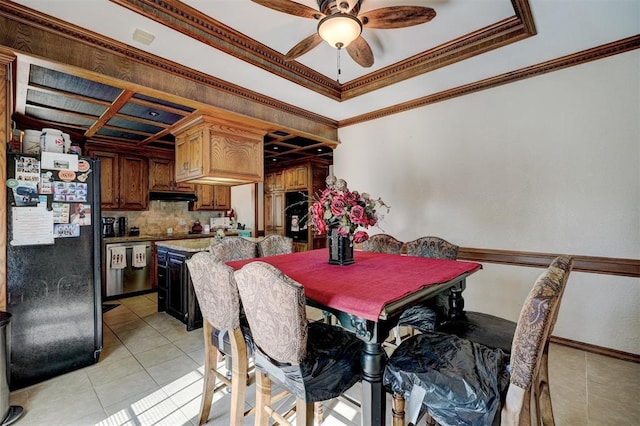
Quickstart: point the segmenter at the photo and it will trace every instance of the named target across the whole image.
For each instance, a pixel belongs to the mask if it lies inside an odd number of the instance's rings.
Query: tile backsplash
[[[178,202],[150,201],[148,210],[144,211],[103,211],[101,216],[117,218],[123,216],[128,217],[128,228],[137,226],[140,230],[140,234],[147,234],[154,235],[166,233],[167,228],[173,228],[173,233],[187,233],[191,228],[195,221],[199,220],[201,224],[208,224],[211,217],[219,217],[223,216],[223,212],[211,211],[188,211],[188,202]]]

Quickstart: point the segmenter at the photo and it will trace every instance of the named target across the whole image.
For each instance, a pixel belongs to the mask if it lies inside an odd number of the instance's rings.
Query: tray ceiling
[[[608,2],[576,2],[572,0],[484,0],[476,3],[463,0],[363,0],[361,13],[380,7],[414,5],[433,7],[437,14],[430,22],[402,29],[363,29],[363,36],[371,46],[376,61],[370,69],[359,66],[344,52],[340,56],[340,78],[337,82],[338,52],[325,43],[289,63],[283,56],[294,44],[313,33],[318,23],[311,19],[280,13],[248,0],[124,0],[60,1],[22,0],[0,4],[0,12],[52,29],[115,52],[125,44],[131,52],[143,52],[163,66],[182,71],[184,75],[209,76],[216,81],[248,91],[253,99],[262,96],[272,105],[280,105],[284,111],[317,118],[338,127],[441,100],[511,81],[510,76],[525,78],[536,74],[527,70],[548,63],[544,72],[577,63],[570,55],[591,61],[588,50],[631,37],[625,44],[598,57],[639,47],[640,9],[639,3],[619,0]],[[207,107],[175,96],[149,96],[124,84],[43,60],[25,55],[19,58],[16,111],[26,120],[38,120],[85,138],[134,147],[150,146],[172,149],[171,127],[185,117]],[[265,160],[274,163],[310,157],[331,162],[331,143],[273,125],[265,138]],[[149,45],[132,38],[137,29],[154,36]],[[316,0],[298,0],[302,4],[317,9]],[[564,57],[561,67],[552,62]]]

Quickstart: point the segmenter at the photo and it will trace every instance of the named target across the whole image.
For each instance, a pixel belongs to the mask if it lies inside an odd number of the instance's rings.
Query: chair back
[[[459,246],[453,244],[439,237],[431,236],[425,236],[409,242],[405,243],[406,250],[406,254],[412,256],[426,257],[430,258],[441,259],[455,260],[458,255]]]
[[[305,358],[307,347],[308,324],[306,316],[304,290],[301,284],[290,278],[273,266],[258,260],[247,264],[241,269],[235,272],[235,276],[245,313],[252,333],[255,346],[276,362],[298,364]]]
[[[293,239],[286,236],[275,234],[270,234],[257,243],[258,247],[258,253],[259,257],[269,256],[283,254],[288,254],[293,252]]]
[[[550,336],[557,314],[558,308],[573,262],[572,258],[564,255],[555,260],[538,278],[525,301],[518,320],[512,346],[511,359],[511,376],[510,383],[524,389],[530,387],[539,367],[539,363],[544,347]]]
[[[394,237],[386,234],[376,234],[370,236],[369,239],[362,244],[362,250],[369,252],[375,252],[393,254],[401,254],[403,245],[403,242],[398,240]]]
[[[573,264],[573,258],[566,256],[560,256],[554,260],[550,266],[540,275],[526,298],[518,320],[512,346],[511,359],[511,374],[510,383],[524,389],[529,389],[537,372],[544,347],[549,338],[556,319],[560,300],[565,288],[568,277]]]
[[[257,245],[253,242],[241,237],[230,236],[223,238],[220,242],[210,245],[210,252],[214,254],[220,262],[226,262],[234,260],[242,260],[257,257]]]
[[[240,327],[240,301],[234,275],[234,269],[218,261],[214,255],[208,252],[198,252],[186,261],[199,305],[204,319],[210,322],[212,326],[220,330],[233,330]]]

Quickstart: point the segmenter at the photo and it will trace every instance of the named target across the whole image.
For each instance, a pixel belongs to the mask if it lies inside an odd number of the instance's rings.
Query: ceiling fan
[[[319,20],[316,32],[298,43],[286,53],[285,60],[292,60],[308,52],[317,46],[324,40],[337,49],[345,48],[355,62],[364,67],[369,67],[373,65],[374,59],[372,51],[367,41],[361,36],[362,27],[384,29],[401,28],[421,24],[429,21],[436,16],[435,10],[429,7],[417,6],[393,6],[375,9],[359,15],[360,8],[364,0],[317,0],[318,10],[290,0],[251,0],[254,2],[271,9],[292,15]]]

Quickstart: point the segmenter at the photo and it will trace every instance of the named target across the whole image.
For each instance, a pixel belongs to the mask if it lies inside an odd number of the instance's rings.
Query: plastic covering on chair
[[[437,331],[450,334],[454,334],[462,338],[476,342],[492,348],[500,348],[506,353],[510,353],[514,334],[516,329],[516,322],[511,321],[488,314],[470,311],[464,313],[461,317],[452,320],[446,321],[437,327]]]
[[[275,379],[297,398],[297,423],[309,413],[313,403],[327,400],[339,396],[361,379],[360,361],[363,342],[344,329],[319,322],[309,323],[306,317],[304,289],[301,284],[293,280],[271,265],[256,260],[246,265],[235,273],[240,295],[254,339],[254,362],[258,370],[256,406],[257,412],[256,424],[266,424],[265,411],[273,416],[274,411],[268,407],[271,400],[271,378]]]
[[[383,384],[390,387],[393,392],[403,395],[409,405],[424,404],[420,412],[428,411],[432,418],[442,425],[456,425],[460,424],[484,426],[491,425],[495,416],[501,408],[500,395],[504,395],[509,382],[507,367],[510,358],[499,349],[492,349],[448,334],[430,332],[414,336],[401,344],[394,352],[386,367]],[[420,399],[413,400],[411,395],[424,396]],[[407,419],[415,423],[418,419]]]
[[[474,425],[488,425],[498,420],[502,425],[531,424],[531,395],[535,404],[536,416],[545,426],[554,424],[548,380],[548,351],[549,339],[558,314],[560,303],[574,260],[569,256],[558,256],[537,279],[524,302],[513,336],[510,355],[498,347],[492,347],[451,334],[427,331],[406,340],[393,352],[386,367],[383,382],[394,394],[394,425],[402,425],[405,414],[404,400],[408,400],[408,411],[413,414],[409,420],[414,421],[419,413],[428,412],[434,420],[443,425],[465,424]],[[491,338],[491,333],[483,331],[477,335],[485,334],[482,338]],[[505,394],[505,377],[509,383]],[[415,411],[416,403],[423,409]]]

